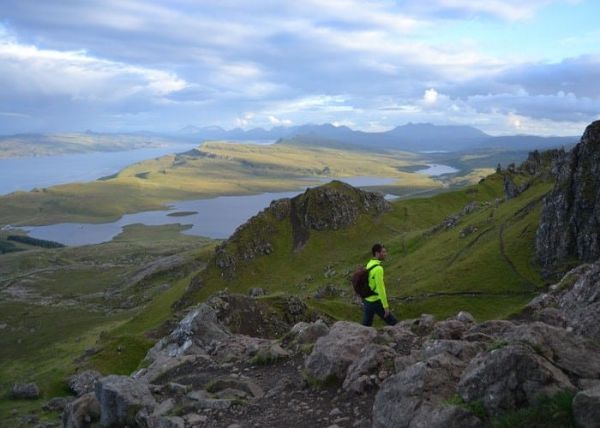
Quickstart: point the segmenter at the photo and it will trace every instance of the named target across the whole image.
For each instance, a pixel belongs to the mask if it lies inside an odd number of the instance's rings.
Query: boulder
[[[600,385],[593,388],[578,392],[574,398],[572,406],[573,408],[573,414],[577,424],[583,428],[600,428]]]
[[[343,389],[357,393],[363,393],[378,386],[384,379],[390,376],[394,373],[394,359],[396,355],[393,349],[387,346],[371,343],[366,346],[355,361],[348,368],[346,377],[342,385]]]
[[[466,324],[474,324],[476,321],[472,314],[468,312],[464,311],[460,311],[456,316],[456,320],[460,321]]]
[[[377,334],[375,329],[371,327],[366,327],[355,323],[343,321],[339,321],[334,324],[327,335],[319,338],[316,343],[312,352],[306,360],[305,365],[306,373],[309,378],[318,382],[337,381],[343,381],[346,376],[346,370],[357,358],[360,354],[363,348],[375,338]]]
[[[442,404],[428,412],[420,412],[410,423],[410,428],[482,428],[486,425],[476,416],[463,407]]]
[[[409,427],[420,426],[425,427],[437,408],[442,407],[443,403],[455,395],[456,385],[465,366],[463,362],[448,354],[443,353],[435,356],[425,361],[418,362],[386,380],[382,385],[375,398],[373,408],[373,426],[378,428],[383,427]]]
[[[551,307],[547,307],[549,308],[544,308],[535,314],[535,320],[539,321],[552,326],[563,328],[567,327],[567,317],[563,310]]]
[[[467,329],[467,326],[463,322],[456,320],[450,319],[436,323],[430,336],[434,339],[460,340],[462,336]]]
[[[88,428],[100,419],[100,405],[93,392],[90,392],[83,395],[66,405],[63,413],[62,420],[64,428]]]
[[[73,401],[75,399],[72,397],[54,397],[42,406],[42,409],[46,411],[58,411],[63,412],[67,404]]]
[[[468,362],[478,354],[486,349],[486,345],[479,342],[472,342],[456,340],[430,340],[425,342],[422,348],[421,353],[423,358],[428,359],[438,354],[447,353],[464,362]]]
[[[78,373],[70,377],[68,383],[69,389],[74,392],[77,396],[81,396],[90,392],[93,392],[95,387],[95,383],[102,375],[98,371],[92,370],[87,370],[80,373]]]
[[[300,345],[307,344],[311,344],[316,343],[317,339],[328,334],[329,332],[329,328],[322,319],[320,319],[312,323],[300,322],[294,325],[290,331],[290,334],[292,338],[292,342]]]
[[[468,335],[472,337],[472,335],[486,335],[495,339],[502,338],[506,333],[511,331],[516,328],[516,324],[510,321],[504,320],[490,320],[474,326],[467,330],[464,336]]]
[[[567,373],[583,378],[600,378],[600,345],[562,329],[539,322],[524,324],[505,334],[505,339],[510,342],[526,343],[539,354]]]
[[[262,296],[264,296],[266,293],[264,289],[259,287],[254,287],[250,289],[248,293],[249,296],[254,298]]]
[[[481,353],[471,361],[462,376],[458,385],[458,392],[466,402],[481,401],[489,414],[496,416],[508,410],[529,406],[535,404],[540,396],[550,396],[562,390],[571,390],[575,389],[566,375],[544,358],[538,355],[528,346],[520,345],[509,345],[502,348]]]
[[[415,349],[419,348],[421,343],[421,338],[410,331],[407,327],[403,326],[400,323],[393,326],[384,326],[379,332],[378,339],[382,342],[391,347],[399,354],[408,355]]]
[[[40,390],[36,383],[17,383],[12,386],[11,392],[11,398],[16,399],[36,399],[40,397]]]
[[[141,382],[126,376],[111,375],[98,380],[95,388],[96,398],[100,404],[101,414],[100,423],[105,426],[122,426],[126,425],[137,426],[136,416],[140,411],[145,410],[149,415],[157,404],[149,389],[147,384]]]

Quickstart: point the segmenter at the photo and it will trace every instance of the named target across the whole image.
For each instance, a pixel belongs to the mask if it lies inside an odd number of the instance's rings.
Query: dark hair
[[[384,248],[383,244],[377,243],[373,245],[372,250],[372,255],[375,256],[377,252],[378,253],[381,252]]]

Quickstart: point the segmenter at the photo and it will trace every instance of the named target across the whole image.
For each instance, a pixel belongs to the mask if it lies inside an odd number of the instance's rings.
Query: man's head
[[[381,244],[377,243],[373,245],[372,249],[372,253],[373,257],[381,261],[385,260],[387,256],[387,251],[385,247]]]

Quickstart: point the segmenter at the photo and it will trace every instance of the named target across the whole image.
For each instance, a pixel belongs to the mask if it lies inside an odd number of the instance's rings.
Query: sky
[[[366,131],[384,131],[409,122],[474,126],[490,134],[581,135],[586,125],[600,117],[600,2],[593,0],[429,0],[273,0],[204,1],[180,0],[0,0],[0,134],[35,132],[75,132],[90,129],[98,132],[175,131],[189,125],[251,128],[329,123]]]

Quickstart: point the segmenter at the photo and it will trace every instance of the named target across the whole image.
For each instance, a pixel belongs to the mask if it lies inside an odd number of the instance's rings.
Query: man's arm
[[[389,305],[387,300],[387,296],[384,281],[384,272],[383,267],[375,268],[374,276],[376,287],[375,291],[378,295],[382,303],[383,308],[386,310],[386,316],[389,309]]]

